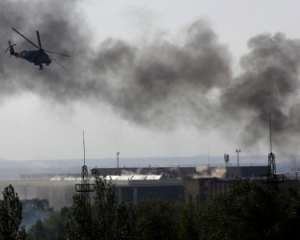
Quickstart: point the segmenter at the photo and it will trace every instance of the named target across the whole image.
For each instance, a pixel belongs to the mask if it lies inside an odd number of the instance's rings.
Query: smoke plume
[[[41,4],[41,2],[36,0],[30,1],[13,1],[5,0],[0,2],[0,34],[3,51],[0,58],[0,85],[1,97],[25,91],[29,91],[47,98],[54,99],[58,101],[67,101],[83,97],[84,92],[88,92],[89,84],[85,84],[85,78],[82,71],[88,63],[85,60],[89,51],[88,32],[79,27],[83,21],[78,15],[75,7],[77,2],[73,0],[62,1],[54,0]],[[35,48],[11,30],[11,26],[18,29],[35,42],[37,43],[35,29],[40,31],[43,48],[53,50],[57,52],[70,52],[74,57],[66,62],[68,69],[65,71],[55,63],[65,62],[60,57],[52,56],[53,61],[53,69],[44,68],[44,71],[37,71],[37,67],[30,64],[20,59],[16,59],[4,54],[4,50],[7,46],[5,43],[10,40],[17,44],[16,51],[27,50],[34,50]]]
[[[265,34],[254,37],[248,41],[249,52],[241,58],[241,74],[233,76],[231,68],[231,57],[226,46],[219,41],[218,37],[208,24],[200,20],[193,23],[181,34],[183,41],[175,41],[159,38],[148,43],[137,45],[117,39],[109,38],[101,43],[97,49],[92,48],[90,40],[91,33],[76,7],[78,1],[70,0],[52,0],[43,5],[38,1],[16,1],[2,0],[0,4],[0,35],[2,43],[10,39],[17,43],[16,51],[33,47],[11,31],[10,27],[15,27],[34,40],[36,28],[40,30],[44,48],[62,52],[70,52],[73,57],[65,62],[66,69],[54,64],[41,72],[27,62],[2,54],[0,58],[0,96],[4,97],[26,91],[30,91],[47,99],[61,103],[71,103],[75,101],[100,101],[108,104],[123,117],[142,126],[163,129],[170,129],[182,124],[188,124],[200,129],[205,128],[216,127],[222,130],[233,124],[244,129],[242,137],[245,142],[253,144],[261,138],[271,117],[276,141],[299,135],[300,131],[298,108],[300,49],[300,42],[286,37],[282,34],[269,35]],[[63,59],[55,57],[56,61],[64,63]]]
[[[274,133],[275,140],[284,146],[287,137],[291,138],[300,132],[299,121],[298,107],[300,53],[300,41],[288,39],[282,34],[271,35],[267,34],[263,34],[255,37],[249,40],[248,45],[250,52],[241,58],[242,74],[236,78],[224,93],[221,99],[224,109],[232,115],[236,120],[245,121],[246,127],[244,134],[244,139],[248,143],[253,143],[266,134],[266,130],[270,119]]]
[[[189,27],[186,33],[186,39],[181,45],[164,40],[158,40],[146,46],[133,46],[122,41],[108,40],[102,44],[96,58],[93,61],[95,78],[103,80],[106,85],[99,88],[106,100],[121,112],[123,116],[138,123],[143,125],[169,128],[176,124],[176,120],[188,120],[193,115],[202,113],[204,119],[211,109],[207,109],[212,103],[208,102],[212,91],[216,89],[222,89],[229,83],[231,76],[230,63],[230,57],[225,47],[219,43],[215,34],[203,21],[197,21]]]

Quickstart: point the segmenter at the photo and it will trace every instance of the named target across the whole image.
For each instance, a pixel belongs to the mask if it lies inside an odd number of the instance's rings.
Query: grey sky
[[[109,157],[114,156],[116,151],[120,151],[123,156],[131,157],[136,156],[179,156],[203,154],[222,154],[226,152],[232,153],[239,144],[236,139],[227,139],[212,130],[206,129],[200,132],[191,127],[182,127],[175,131],[169,132],[155,131],[137,126],[120,118],[116,112],[108,106],[104,105],[91,106],[83,103],[77,103],[73,106],[64,106],[50,103],[28,92],[20,96],[13,96],[2,101],[0,107],[1,131],[0,148],[0,159],[56,159],[77,158],[82,155],[81,136],[82,127],[86,129],[88,157]],[[198,1],[160,0],[147,1],[143,0],[86,0],[81,3],[80,14],[84,14],[93,35],[95,46],[104,39],[112,37],[138,42],[146,41],[159,35],[164,34],[172,39],[180,39],[180,31],[199,18],[203,18],[210,23],[217,34],[221,42],[227,45],[233,55],[233,61],[236,66],[238,57],[247,51],[247,39],[262,32],[283,32],[290,38],[300,38],[300,29],[298,25],[300,2],[295,0],[276,1],[266,0],[229,0],[225,1],[213,0]],[[244,152],[254,153],[265,150],[257,146],[257,149],[245,149]]]

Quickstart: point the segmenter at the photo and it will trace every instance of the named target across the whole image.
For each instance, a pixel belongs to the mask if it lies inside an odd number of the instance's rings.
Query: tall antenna
[[[270,111],[269,118],[269,139],[270,153],[272,152],[272,115]]]
[[[238,148],[237,150],[236,148],[237,158],[237,176],[240,177],[241,177],[240,164],[240,155],[239,155],[241,151],[242,150]]]
[[[117,159],[117,167],[119,170],[120,166],[120,157],[119,159],[120,155],[120,152],[118,152],[116,153]]]
[[[86,155],[85,140],[85,132],[83,128],[83,134],[82,132],[83,140],[83,155],[84,167],[86,164]]]
[[[208,151],[208,153],[207,158],[208,156],[207,161],[207,165],[209,169],[210,167],[210,151]]]
[[[276,177],[276,170],[275,155],[273,152],[273,146],[272,139],[273,141],[272,122],[272,108],[270,108],[268,123],[269,121],[269,143],[270,151],[268,155],[268,168],[269,172],[267,177],[272,178]],[[275,88],[276,86],[274,80],[273,83],[270,94],[270,98],[271,102],[273,102],[275,98]]]
[[[270,111],[269,118],[269,139],[270,149],[270,153],[268,155],[268,163],[269,173],[269,177],[272,178],[276,175],[276,171],[275,154],[273,153],[272,138],[272,115]]]
[[[83,130],[82,134],[83,152],[83,165],[81,169],[81,183],[79,184],[75,184],[75,188],[76,192],[81,193],[81,196],[85,198],[88,202],[89,197],[89,193],[94,191],[95,189],[95,184],[91,184],[89,183],[88,168],[86,164],[86,155],[85,136],[85,131]]]

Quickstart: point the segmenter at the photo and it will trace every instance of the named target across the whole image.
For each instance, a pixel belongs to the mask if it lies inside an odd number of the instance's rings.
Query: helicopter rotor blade
[[[44,51],[50,54],[54,54],[59,56],[66,57],[70,58],[71,56],[68,54],[64,53],[60,53],[56,52],[43,49]]]
[[[38,49],[40,49],[40,47],[28,38],[21,33],[16,29],[12,27],[13,32],[14,31],[22,37],[32,45]]]
[[[9,47],[4,50],[4,54],[6,54],[8,52],[9,48]]]
[[[38,43],[40,49],[42,49],[42,46],[39,32],[40,31],[36,31]]]
[[[6,54],[10,48],[11,46],[12,45],[10,39],[8,42],[8,46],[5,50],[4,53]]]
[[[11,43],[11,41],[8,41],[8,45],[9,45],[4,51],[5,55],[10,49],[11,48],[15,46],[17,45],[15,43]]]

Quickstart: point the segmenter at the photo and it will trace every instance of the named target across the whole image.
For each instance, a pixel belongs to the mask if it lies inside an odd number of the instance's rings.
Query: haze
[[[260,138],[260,143],[249,146],[241,143],[239,136],[244,129],[240,126],[228,127],[229,135],[225,132],[211,126],[204,126],[196,127],[191,124],[180,124],[169,129],[148,127],[131,120],[116,108],[104,101],[91,104],[81,99],[75,101],[71,104],[60,103],[37,94],[33,91],[22,91],[22,92],[1,98],[0,113],[1,124],[0,159],[34,159],[38,160],[49,159],[68,159],[77,158],[82,155],[82,129],[86,130],[87,155],[91,158],[111,157],[119,150],[124,157],[153,156],[190,156],[204,154],[221,155],[225,152],[232,153],[242,145],[243,153],[255,154],[264,152],[267,148],[267,128],[265,137]],[[235,77],[240,71],[239,58],[248,52],[247,43],[250,38],[262,33],[273,33],[282,32],[290,39],[298,39],[300,35],[300,28],[296,25],[299,13],[300,5],[299,1],[261,1],[257,0],[247,1],[221,1],[214,0],[206,1],[143,1],[139,0],[123,1],[106,1],[86,0],[81,2],[78,13],[86,22],[83,27],[88,26],[92,35],[88,36],[95,48],[104,40],[110,38],[117,38],[137,45],[149,42],[157,38],[164,37],[172,41],[184,41],[181,32],[194,22],[200,19],[204,19],[218,36],[218,42],[227,47],[230,53],[232,70]],[[20,60],[5,57],[11,66]],[[6,48],[7,39],[2,39],[2,49]],[[64,65],[68,66],[68,62],[64,60]],[[42,36],[44,29],[39,29]],[[7,26],[7,31],[12,26]],[[47,42],[46,37],[42,40]]]

